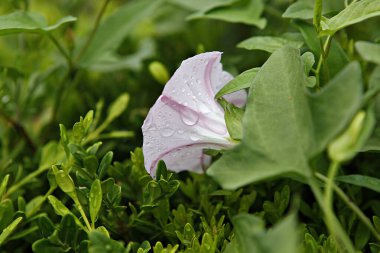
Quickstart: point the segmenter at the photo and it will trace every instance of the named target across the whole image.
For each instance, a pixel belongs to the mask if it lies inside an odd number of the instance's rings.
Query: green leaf
[[[68,174],[64,171],[59,171],[55,173],[56,182],[63,192],[68,193],[74,193],[75,191],[75,185],[72,179],[69,174]]]
[[[90,192],[89,199],[90,215],[92,223],[94,224],[97,218],[98,213],[100,209],[102,202],[102,191],[101,184],[99,179],[96,179],[92,184]]]
[[[108,167],[111,165],[113,157],[113,153],[114,152],[110,151],[106,153],[102,159],[99,166],[98,171],[99,178],[102,178],[106,172]]]
[[[311,111],[313,115],[313,126],[315,138],[315,147],[316,151],[314,153],[322,151],[333,138],[337,136],[352,119],[359,109],[361,105],[363,91],[362,90],[363,82],[362,82],[360,65],[356,62],[353,62],[348,65],[329,82],[325,86],[317,95],[309,95],[309,102]],[[340,99],[336,99],[338,95]],[[330,109],[334,107],[334,111]]]
[[[7,174],[6,174],[3,179],[0,185],[0,200],[1,202],[2,198],[6,191],[9,179],[9,176],[11,175]]]
[[[266,25],[266,19],[261,17],[264,7],[262,0],[240,0],[231,5],[214,8],[209,10],[203,11],[198,12],[188,17],[189,20],[202,18],[222,20],[227,22],[238,23],[244,23],[244,24],[257,26],[258,28],[263,29]]]
[[[25,215],[29,218],[35,211],[40,209],[40,207],[46,199],[44,196],[38,195],[33,198],[33,199],[28,202],[25,208]]]
[[[322,26],[322,30],[321,34],[327,34],[331,35],[339,30],[344,28],[350,25],[358,23],[372,17],[379,16],[380,14],[380,1],[374,0],[362,0],[360,1],[355,1],[349,5],[343,10],[339,13],[333,17],[329,19],[322,20],[321,24]]]
[[[86,169],[93,174],[95,174],[97,171],[99,164],[99,162],[96,156],[94,155],[89,155],[83,159],[83,164]]]
[[[373,191],[380,192],[380,179],[368,176],[362,175],[346,175],[344,176],[339,176],[335,178],[336,181],[343,182],[354,185],[362,187],[373,190]]]
[[[124,248],[122,244],[116,241],[109,238],[105,235],[102,233],[98,231],[92,231],[89,235],[89,241],[90,239],[88,250],[89,253],[124,253]]]
[[[79,63],[83,67],[88,67],[99,62],[114,52],[122,42],[126,36],[130,34],[136,26],[151,16],[159,8],[163,1],[139,0],[141,1],[131,2],[126,4],[119,8],[101,23],[90,45],[81,57]]]
[[[247,103],[246,110],[243,120],[243,139],[240,145],[233,149],[224,153],[222,157],[211,165],[207,173],[215,179],[226,189],[234,189],[245,184],[282,175],[291,174],[301,176],[305,176],[309,174],[308,164],[305,154],[312,149],[313,137],[309,131],[313,129],[311,116],[308,109],[308,102],[304,92],[305,80],[306,79],[298,49],[285,47],[272,54],[257,74],[252,85]]]
[[[63,24],[76,21],[76,17],[68,16],[60,19],[53,25],[48,25],[43,17],[38,14],[22,11],[18,11],[13,13],[1,16],[0,17],[0,35],[4,35],[18,33],[43,33],[51,31],[56,29],[63,25]]]
[[[355,45],[356,49],[361,57],[365,60],[369,62],[371,62],[380,65],[380,44],[362,41],[359,41],[355,43]]]
[[[307,82],[306,86],[311,88],[315,86],[316,84],[316,80],[315,76],[309,76],[309,72],[310,72],[315,62],[315,60],[314,55],[310,52],[305,52],[305,53],[301,55],[301,59],[304,66],[305,73],[308,77],[307,78]]]
[[[237,76],[225,85],[215,96],[216,99],[220,98],[225,95],[240,90],[250,87],[256,75],[259,70],[259,68],[253,68],[248,70],[247,70]]]
[[[237,47],[246,49],[251,50],[262,50],[267,52],[272,53],[278,49],[286,45],[291,46],[297,48],[299,48],[304,44],[303,41],[291,40],[286,38],[273,36],[254,36],[243,41],[238,44]]]
[[[70,214],[66,214],[61,221],[59,226],[58,229],[58,237],[63,244],[72,246],[73,248],[76,244],[76,240],[78,232],[78,231],[74,216]]]
[[[120,95],[110,106],[108,110],[108,114],[106,120],[107,122],[111,122],[112,121],[116,118],[120,116],[125,110],[126,109],[129,102],[129,96],[127,93],[123,93],[125,94]]]
[[[218,99],[221,104],[223,108],[225,113],[224,116],[226,123],[227,128],[230,135],[232,139],[239,140],[243,139],[242,138],[242,119],[244,114],[244,110],[234,105],[229,103],[226,100],[222,99]]]
[[[234,189],[245,184],[281,176],[296,177],[296,178],[308,176],[310,172],[308,160],[325,149],[327,145],[350,121],[360,106],[362,94],[362,85],[360,68],[357,63],[350,64],[330,82],[317,94],[310,94],[305,91],[306,76],[304,72],[304,68],[298,50],[290,47],[284,47],[274,53],[262,67],[255,78],[250,91],[245,113],[243,119],[243,141],[233,149],[225,152],[220,159],[213,163],[206,173],[211,176],[227,189]],[[335,98],[339,93],[339,99]]]
[[[282,16],[283,18],[302,19],[312,19],[313,17],[314,10],[314,6],[313,2],[309,1],[297,1],[289,6],[283,14]]]
[[[0,235],[0,246],[2,245],[9,236],[16,228],[20,222],[21,222],[23,218],[21,217],[19,217],[16,219],[9,225],[4,229]]]
[[[12,201],[10,199],[6,199],[0,202],[0,218],[1,216],[0,223],[0,231],[2,231],[7,226],[11,223],[15,211],[14,208]]]
[[[230,252],[243,253],[247,252],[264,253],[276,253],[280,252],[285,253],[291,253],[298,252],[298,245],[299,241],[295,215],[288,216],[278,223],[270,230],[266,231],[264,221],[256,216],[247,214],[239,214],[232,219],[234,226],[236,239],[235,250]]]
[[[365,225],[361,222],[359,222],[355,232],[355,236],[354,240],[355,246],[356,249],[360,249],[362,250],[367,244],[371,236],[371,232],[366,225]]]
[[[47,215],[43,215],[39,217],[37,222],[38,222],[39,231],[44,238],[48,238],[51,234],[52,235],[55,229],[55,227],[53,223]]]
[[[58,253],[63,253],[66,251],[59,245],[55,244],[48,239],[41,239],[36,241],[35,241],[32,246],[33,252],[40,253],[53,253],[51,252]]]
[[[82,224],[77,217],[73,215],[71,211],[59,200],[55,197],[51,195],[49,196],[48,197],[49,203],[51,204],[56,214],[61,216],[63,217],[68,214],[71,214],[74,218],[76,222],[79,226],[83,228],[83,226]]]

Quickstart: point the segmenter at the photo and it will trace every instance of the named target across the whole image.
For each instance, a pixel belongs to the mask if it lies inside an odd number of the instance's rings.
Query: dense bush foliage
[[[380,252],[380,181],[378,172],[380,143],[379,127],[380,53],[380,0],[130,0],[73,1],[23,0],[1,0],[0,10],[0,252],[139,252],[169,253],[178,252],[259,252],[263,253],[324,252]],[[161,93],[165,83],[185,58],[208,51],[222,51],[223,68],[235,76],[216,96],[225,110],[225,120],[236,147],[230,150],[205,150],[214,160],[206,174],[188,172],[172,173],[161,160],[154,179],[145,171],[141,127],[149,110]],[[244,112],[223,100],[221,96],[242,89],[250,91]]]

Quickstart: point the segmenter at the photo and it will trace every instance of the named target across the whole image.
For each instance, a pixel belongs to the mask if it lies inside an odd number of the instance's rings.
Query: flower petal
[[[223,98],[224,98],[229,102],[240,108],[244,106],[246,104],[247,96],[247,92],[244,90],[240,90],[238,91],[224,95]],[[232,75],[225,71],[223,71],[222,75],[219,75],[220,81],[214,82],[214,90],[215,94],[219,92],[220,89],[233,79]]]
[[[203,149],[222,149],[229,148],[233,145],[228,141],[229,135],[225,130],[223,135],[214,132],[215,125],[220,124],[217,122],[211,122],[211,119],[205,118],[201,113],[193,112],[189,108],[182,106],[162,95],[157,101],[150,111],[143,125],[142,129],[144,137],[143,148],[145,167],[150,174],[154,176],[156,166],[159,160],[164,160],[170,170],[180,171],[185,170],[198,171],[202,171],[202,164],[201,159]],[[205,127],[205,123],[210,122],[214,126],[210,129]],[[189,116],[190,113],[194,113],[194,116]],[[220,129],[226,126],[221,125]],[[188,116],[183,116],[185,112]],[[191,122],[196,122],[192,126]]]
[[[159,160],[164,160],[170,170],[180,171],[185,170],[202,171],[202,166],[211,159],[203,155],[203,149],[223,149],[232,147],[224,118],[224,112],[222,108],[214,99],[216,92],[232,78],[228,73],[223,71],[220,62],[221,52],[210,52],[197,55],[184,61],[165,86],[163,93],[150,110],[142,128],[144,138],[143,149],[145,160],[145,167],[151,175],[155,175],[155,169]],[[231,97],[239,105],[243,105],[245,97],[240,94]]]

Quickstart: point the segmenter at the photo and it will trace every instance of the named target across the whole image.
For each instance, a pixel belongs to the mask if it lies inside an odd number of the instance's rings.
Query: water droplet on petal
[[[183,134],[184,132],[184,130],[180,129],[178,130],[177,131],[178,134]]]
[[[169,137],[173,135],[175,131],[172,129],[168,127],[164,128],[161,132],[161,135],[164,137]]]
[[[191,137],[189,138],[193,141],[197,141],[200,140],[200,136],[196,133],[195,132],[191,132],[189,136]]]
[[[198,112],[195,111],[189,108],[185,107],[186,108],[181,108],[180,115],[182,120],[186,125],[191,126],[195,125],[198,121],[199,120],[199,116]]]

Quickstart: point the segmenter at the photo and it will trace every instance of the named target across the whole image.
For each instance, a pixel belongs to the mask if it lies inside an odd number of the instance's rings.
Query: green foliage
[[[206,0],[56,1],[5,0],[0,7],[0,252],[74,252],[78,253],[105,252],[143,253],[296,252],[304,253],[380,252],[379,158],[380,142],[379,113],[380,105],[379,0],[296,1],[276,0]],[[163,161],[158,162],[155,179],[148,174],[144,166],[141,127],[149,109],[159,96],[170,76],[185,58],[204,51],[223,51],[223,68],[236,76],[214,96],[222,107],[231,142],[237,145],[229,150],[205,150],[212,158],[212,163],[205,174],[169,172]],[[227,102],[222,96],[244,89],[249,93],[245,107],[239,108]]]

